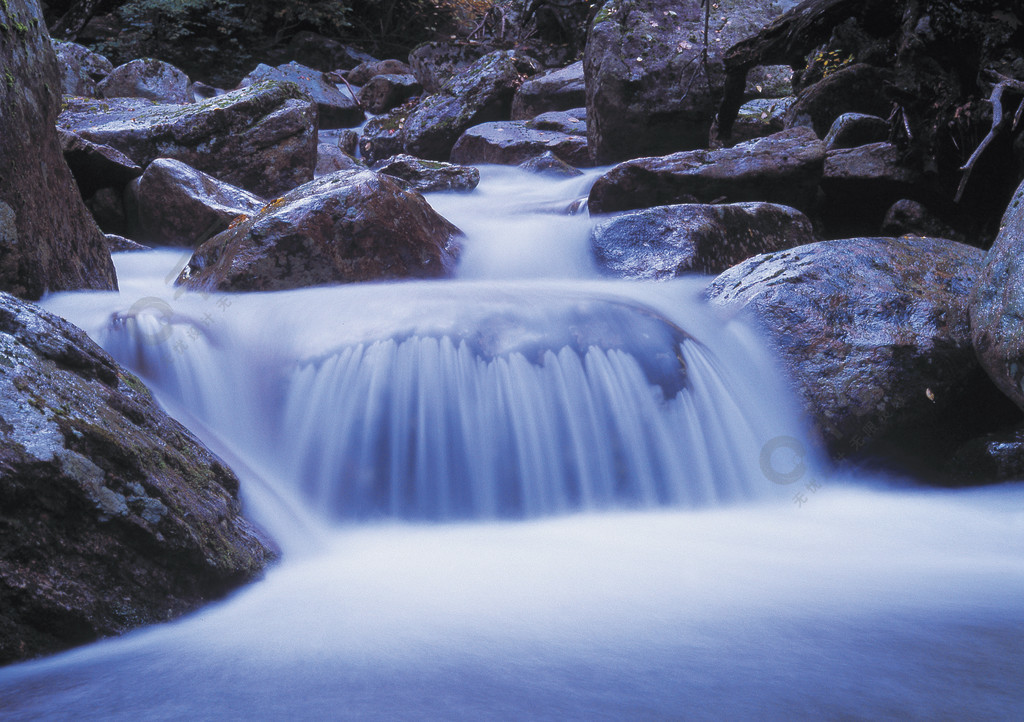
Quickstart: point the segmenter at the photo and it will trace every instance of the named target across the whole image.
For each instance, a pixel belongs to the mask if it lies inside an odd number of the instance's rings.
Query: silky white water
[[[468,196],[434,195],[433,205],[467,232],[460,280],[366,285],[266,294],[183,294],[169,285],[179,251],[117,256],[121,293],[64,294],[47,299],[47,307],[77,323],[154,388],[162,402],[239,472],[246,509],[283,546],[283,559],[264,579],[187,619],[0,671],[0,717],[15,719],[792,719],[796,718],[1021,719],[1024,707],[1024,485],[951,493],[832,473],[819,461],[782,380],[747,327],[709,311],[700,300],[701,279],[649,286],[596,280],[587,253],[588,218],[554,213],[584,193],[589,180],[550,181],[508,169],[485,168],[480,190]]]

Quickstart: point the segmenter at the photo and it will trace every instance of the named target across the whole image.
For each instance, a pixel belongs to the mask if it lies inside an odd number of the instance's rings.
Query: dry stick
[[[346,86],[358,109],[366,111],[362,104],[359,100],[356,94],[348,80],[343,76],[341,76],[342,81]]]
[[[954,199],[954,203],[959,203],[975,165],[984,150],[996,137],[1004,121],[1002,105],[1002,94],[1007,88],[1024,93],[1024,82],[997,74],[993,74],[1000,79],[993,88],[988,101],[993,105],[993,114],[991,128],[967,161],[960,169],[964,173]],[[1024,106],[1024,99],[1014,118],[1014,128],[1017,124]]]

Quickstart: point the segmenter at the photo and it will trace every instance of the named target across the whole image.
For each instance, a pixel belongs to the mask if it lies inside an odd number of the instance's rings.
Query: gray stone
[[[151,58],[133,60],[113,69],[97,87],[101,97],[107,98],[124,97],[143,98],[165,104],[185,104],[193,101],[189,79],[185,73],[171,64]]]
[[[584,106],[586,102],[586,93],[584,79],[583,62],[579,61],[569,66],[539,75],[524,82],[515,93],[511,110],[512,120],[526,120],[550,111],[563,111]]]
[[[835,119],[824,140],[827,150],[846,149],[886,141],[889,135],[889,123],[880,117],[858,113],[844,113]]]
[[[357,96],[360,102],[367,111],[376,114],[384,113],[402,104],[411,98],[420,95],[423,91],[423,87],[412,74],[380,74],[372,77],[360,90]]]
[[[495,164],[516,165],[549,152],[571,165],[586,166],[590,164],[586,137],[547,130],[537,130],[527,127],[526,121],[498,121],[478,125],[470,128],[460,137],[451,152],[451,162],[465,164]]]
[[[266,81],[288,82],[293,83],[316,103],[318,114],[318,127],[326,129],[358,126],[364,121],[365,115],[353,98],[325,80],[321,71],[294,62],[274,67],[261,64],[241,81],[240,87],[246,87]]]
[[[479,184],[480,174],[478,170],[467,166],[435,161],[426,161],[406,155],[397,155],[373,165],[373,170],[388,175],[394,179],[406,190],[417,191],[422,193],[440,191],[471,191]]]

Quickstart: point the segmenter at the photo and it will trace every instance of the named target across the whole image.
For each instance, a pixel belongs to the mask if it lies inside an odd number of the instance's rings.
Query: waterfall
[[[456,280],[366,284],[262,294],[196,294],[170,285],[188,256],[179,250],[117,255],[120,293],[70,293],[45,298],[46,307],[76,323],[150,386],[160,401],[239,473],[245,510],[283,546],[283,559],[264,579],[186,619],[0,670],[0,717],[6,719],[449,719],[1023,719],[1024,486],[955,492],[895,487],[885,480],[841,476],[818,459],[791,391],[757,336],[741,319],[719,317],[701,301],[704,278],[649,284],[596,280],[587,254],[588,217],[569,214],[593,177],[555,181],[509,169],[484,168],[478,192],[430,196],[430,202],[468,234]]]

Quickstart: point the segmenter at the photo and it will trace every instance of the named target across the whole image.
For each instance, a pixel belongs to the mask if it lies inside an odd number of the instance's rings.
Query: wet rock
[[[840,149],[853,148],[864,145],[887,141],[889,134],[889,123],[880,117],[858,113],[845,113],[836,118],[824,139],[826,150],[830,151]]]
[[[76,43],[54,40],[53,45],[62,73],[62,94],[67,95],[96,98],[100,97],[97,85],[113,71],[114,67],[110,60],[104,56]]]
[[[373,163],[395,155],[402,154],[404,150],[404,127],[411,109],[403,106],[383,115],[371,119],[365,125],[359,141],[359,147],[363,158],[369,163]]]
[[[836,71],[802,91],[788,112],[787,127],[803,126],[812,127],[818,136],[824,139],[836,118],[847,113],[855,113],[887,117],[892,107],[892,101],[885,96],[885,87],[892,79],[892,74],[887,70],[860,63]]]
[[[143,98],[165,104],[184,104],[193,102],[189,79],[185,73],[171,64],[151,58],[133,60],[113,69],[105,79],[97,85],[100,96],[106,98],[124,97]]]
[[[359,101],[367,111],[376,114],[384,113],[400,105],[409,99],[422,93],[423,87],[412,74],[380,74],[374,76],[364,84],[358,93]]]
[[[437,94],[426,97],[414,108],[405,121],[403,132],[405,153],[432,160],[448,160],[453,147],[461,135],[470,128],[485,122],[509,119],[512,96],[521,79],[514,51],[497,51],[482,58],[445,84]]]
[[[588,129],[592,159],[599,164],[704,147],[722,94],[725,73],[720,59],[728,47],[763,27],[781,11],[774,3],[745,0],[721,0],[717,3],[716,20],[709,33],[708,62],[703,62],[704,14],[700,0],[609,0],[598,10],[589,33],[584,56],[587,95]]]
[[[454,267],[458,230],[430,208],[421,195],[404,191],[386,175],[365,171],[342,171],[305,184],[273,202],[248,220],[209,240],[196,251],[178,282],[191,288],[227,291],[268,291],[336,283],[405,278],[439,277],[448,275]]]
[[[274,555],[260,535],[241,515],[237,477],[185,429],[163,412],[140,381],[122,369],[78,328],[25,302],[0,294],[0,445],[0,664],[25,659],[179,616],[221,596],[257,575]]]
[[[122,153],[113,148],[93,143],[70,131],[58,129],[63,155],[84,199],[92,196],[98,189],[108,187],[121,188],[130,181],[142,174],[143,169]]]
[[[585,108],[575,108],[565,111],[553,111],[542,113],[525,122],[525,126],[530,129],[552,131],[573,135],[586,136],[587,132]]]
[[[312,102],[294,84],[266,81],[206,101],[189,105],[158,105],[145,100],[99,101],[71,98],[58,119],[60,125],[95,143],[115,147],[142,167],[159,157],[170,157],[261,196],[273,197],[293,188],[312,178],[316,155],[316,112]]]
[[[372,60],[361,63],[348,72],[346,78],[352,85],[364,86],[375,77],[381,75],[414,75],[411,66],[397,59],[387,59],[383,60]]]
[[[240,87],[246,87],[266,81],[272,81],[293,83],[317,104],[318,115],[318,127],[325,129],[351,127],[361,124],[366,116],[353,98],[325,80],[321,71],[293,62],[275,67],[261,64],[241,81]]]
[[[598,179],[591,190],[588,204],[592,213],[604,213],[678,203],[765,201],[807,210],[814,204],[825,161],[824,146],[809,128],[795,128],[764,138],[746,142],[731,148],[712,151],[701,150],[678,153],[662,157],[642,158],[619,164]]]
[[[263,199],[172,159],[158,159],[149,165],[139,180],[136,192],[140,238],[151,245],[195,247],[225,229],[239,217],[252,215],[266,204]]]
[[[1024,428],[1018,427],[1010,430],[992,433],[969,441],[955,451],[945,468],[951,482],[961,485],[972,485],[1024,480]]]
[[[411,51],[409,55],[409,64],[413,73],[427,93],[438,93],[447,82],[468,68],[493,49],[481,44],[437,41],[422,44]]]
[[[477,169],[467,166],[435,161],[426,161],[407,155],[397,155],[373,165],[373,170],[391,177],[405,190],[418,191],[422,193],[438,191],[471,191],[479,184],[480,174]]]
[[[460,137],[451,152],[451,162],[466,164],[496,164],[515,165],[549,152],[571,165],[586,166],[590,164],[586,137],[547,130],[537,130],[527,127],[526,121],[498,121],[478,125],[470,128]]]
[[[980,272],[983,254],[979,249],[939,238],[858,238],[820,242],[752,258],[718,276],[706,291],[713,305],[751,311],[791,379],[832,453],[842,456],[867,447],[880,439],[893,440],[906,451],[924,448],[936,459],[977,432],[964,424],[965,410],[973,407],[993,414],[991,385],[981,377],[971,344],[967,297]]]
[[[1024,316],[1024,183],[1014,194],[1003,217],[997,238],[985,256],[983,269],[971,296],[970,311],[973,343],[981,364],[1000,390],[1020,408],[1024,410],[1024,324],[1021,320]]]
[[[516,92],[512,102],[511,115],[513,120],[526,120],[551,111],[563,111],[581,107],[586,104],[586,93],[584,79],[583,62],[579,61],[569,66],[539,75],[524,82]]]
[[[718,205],[688,204],[656,207],[624,214],[598,223],[592,231],[591,244],[598,267],[606,274],[627,279],[663,280],[689,273],[718,273],[754,255],[783,249],[817,241],[810,220],[800,212],[788,207],[765,203],[743,203]]]
[[[879,232],[887,209],[896,201],[920,193],[921,175],[903,161],[901,153],[894,145],[887,143],[876,143],[852,148],[829,151],[826,155],[821,187],[827,201],[822,205],[822,219],[831,237],[853,236],[862,233]]]
[[[102,234],[86,208],[64,159],[54,124],[61,105],[62,75],[37,4],[26,0],[8,0],[0,5],[0,23],[9,28],[17,21],[24,30],[0,33],[0,226],[0,289],[31,300],[49,292],[78,289],[116,289],[115,272]]]
[[[112,253],[130,252],[151,250],[150,247],[143,245],[117,234],[107,233],[105,236],[108,247]]]
[[[558,177],[567,178],[577,177],[583,175],[582,171],[566,163],[557,157],[551,151],[547,151],[542,154],[519,164],[519,168],[530,172]]]
[[[317,163],[314,174],[315,179],[342,170],[348,170],[364,168],[363,164],[337,146],[327,143],[320,143],[317,148]]]
[[[886,212],[882,226],[882,232],[888,236],[914,235],[919,236],[931,236],[964,242],[960,234],[925,206],[919,202],[907,199],[902,199],[895,202]]]

